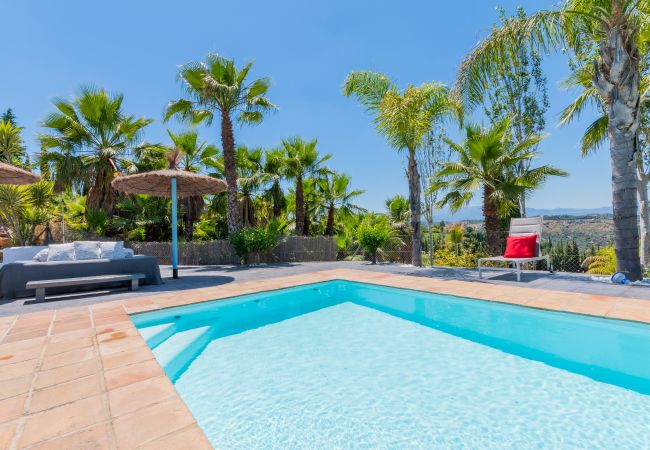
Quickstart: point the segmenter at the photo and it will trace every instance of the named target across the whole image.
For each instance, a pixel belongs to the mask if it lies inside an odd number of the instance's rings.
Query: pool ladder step
[[[174,333],[152,350],[154,354],[170,379],[174,380],[187,366],[204,348],[211,341],[211,326],[205,326],[184,331]]]
[[[165,324],[157,325],[139,329],[140,334],[145,340],[148,346],[153,349],[174,334],[176,327],[174,323],[169,323]]]

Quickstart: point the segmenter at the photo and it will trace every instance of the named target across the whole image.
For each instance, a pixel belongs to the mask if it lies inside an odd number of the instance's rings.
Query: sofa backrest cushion
[[[100,242],[101,258],[110,259],[124,259],[124,250],[123,241],[117,241],[115,242]]]
[[[49,250],[48,248],[45,248],[41,250],[32,258],[34,261],[41,262],[46,262],[48,258]]]
[[[99,259],[101,256],[101,250],[99,241],[74,241],[74,256],[75,260],[86,260]]]
[[[75,248],[74,243],[68,243],[66,244],[50,244],[49,246],[48,257],[47,261],[75,261]]]
[[[45,246],[23,246],[21,247],[9,247],[3,249],[3,264],[12,263],[18,261],[27,261],[31,260],[38,252],[49,247]]]

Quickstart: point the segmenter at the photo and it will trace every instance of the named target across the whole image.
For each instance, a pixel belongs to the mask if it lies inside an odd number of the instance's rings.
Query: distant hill
[[[559,208],[549,209],[527,208],[527,216],[536,216],[540,215],[547,216],[592,216],[596,215],[601,216],[612,215],[612,206],[605,206],[597,208]],[[483,220],[481,206],[469,206],[462,209],[453,215],[446,211],[438,211],[434,213],[434,221],[437,222],[442,220],[447,221],[468,221]]]
[[[592,244],[597,248],[609,245],[613,242],[613,222],[611,214],[588,214],[577,216],[573,216],[565,213],[561,215],[545,215],[542,236],[544,241],[550,240],[555,243],[575,241],[580,249],[588,249]],[[467,226],[480,230],[483,228],[483,222],[480,220],[461,221]]]

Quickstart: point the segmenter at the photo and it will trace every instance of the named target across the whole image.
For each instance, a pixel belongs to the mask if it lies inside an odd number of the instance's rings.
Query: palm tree
[[[385,204],[389,219],[392,227],[399,231],[403,235],[410,231],[409,228],[410,217],[411,217],[409,201],[405,196],[399,194],[389,198],[385,202]]]
[[[109,95],[102,89],[82,87],[78,96],[72,100],[57,99],[53,101],[56,111],[48,115],[41,125],[51,132],[39,135],[42,149],[42,164],[54,163],[54,168],[65,172],[55,173],[51,176],[60,187],[63,179],[69,186],[77,184],[87,196],[87,207],[91,210],[101,209],[110,217],[113,213],[117,196],[111,185],[111,181],[121,170],[123,160],[133,148],[138,140],[143,128],[153,121],[149,119],[126,116],[122,110],[123,94]]]
[[[10,121],[0,120],[0,161],[10,164],[21,166],[25,153],[25,146],[21,136],[22,128],[16,126]]]
[[[25,214],[26,221],[31,227],[29,233],[29,245],[34,245],[36,240],[45,232],[45,240],[47,244],[52,240],[50,224],[50,220],[54,212],[54,202],[55,198],[53,188],[55,183],[42,180],[37,183],[28,186],[27,191],[28,191],[30,207],[26,209]],[[43,232],[38,236],[36,236],[36,227],[45,224]]]
[[[581,139],[581,150],[584,157],[594,152],[606,142],[608,137],[608,116],[604,99],[592,83],[594,66],[586,65],[576,68],[563,83],[566,88],[581,88],[581,93],[562,112],[560,118],[560,125],[565,126],[581,116],[586,106],[591,105],[596,107],[599,115],[586,129]],[[637,188],[640,208],[640,251],[641,265],[645,268],[650,262],[650,200],[648,194],[648,185],[650,181],[650,170],[647,166],[650,140],[650,75],[645,74],[639,83],[640,95],[640,121],[637,133],[638,148],[636,155]]]
[[[257,219],[254,196],[265,182],[267,179],[267,175],[264,171],[264,150],[261,148],[249,149],[243,145],[237,148],[236,160],[238,165],[238,176],[237,181],[240,188],[239,210],[244,226],[250,227],[257,225]]]
[[[272,217],[279,220],[286,205],[284,194],[280,183],[285,175],[286,169],[284,163],[284,152],[280,147],[275,149],[267,150],[265,154],[264,173],[267,175],[270,185],[266,193],[272,204]]]
[[[365,192],[361,190],[350,190],[350,184],[351,178],[347,175],[333,173],[317,180],[317,183],[323,199],[327,208],[327,218],[325,234],[329,236],[333,236],[335,227],[335,216],[337,211],[344,216],[366,211],[363,208],[352,203],[352,200]]]
[[[324,201],[318,188],[318,178],[314,177],[311,177],[304,179],[303,184],[304,225],[302,234],[305,236],[310,236],[314,231],[313,226],[318,216]]]
[[[113,218],[112,224],[117,230],[125,232],[129,240],[138,241],[169,241],[171,238],[171,203],[170,199],[139,194],[126,196],[121,198],[117,205],[117,209],[121,214]]]
[[[330,171],[322,164],[333,156],[329,154],[321,158],[316,147],[317,145],[317,139],[307,141],[299,137],[293,137],[282,141],[285,156],[284,161],[287,178],[292,179],[296,181],[295,190],[295,232],[299,235],[307,235],[308,230],[306,230],[305,223],[304,182],[307,177],[317,175],[325,175]]]
[[[204,142],[199,142],[198,137],[198,133],[194,131],[188,131],[176,134],[168,130],[168,134],[172,141],[174,149],[180,152],[180,158],[178,166],[184,170],[196,173],[201,171],[219,152],[217,148]],[[181,218],[186,241],[192,241],[194,234],[194,225],[199,219],[205,208],[205,203],[203,195],[194,195],[180,200],[182,214]]]
[[[463,240],[464,234],[464,227],[460,224],[454,224],[448,231],[446,236],[450,244],[456,255],[460,256],[460,246]]]
[[[261,148],[250,149],[245,146],[239,146],[236,151],[235,156],[237,167],[238,207],[238,213],[242,220],[243,226],[248,227],[256,226],[257,219],[254,196],[264,183],[267,181],[268,177],[264,170],[264,150]],[[216,170],[216,176],[223,177],[225,173],[225,158],[221,156],[208,163],[209,166]]]
[[[221,123],[221,139],[224,155],[224,171],[227,184],[228,228],[230,233],[242,227],[237,196],[237,166],[235,154],[236,149],[233,128],[233,118],[244,124],[258,124],[263,120],[264,114],[276,108],[265,96],[271,84],[267,78],[256,79],[248,83],[246,78],[252,66],[252,61],[240,69],[236,68],[234,61],[212,53],[202,62],[192,62],[181,67],[178,76],[183,82],[188,97],[170,102],[165,110],[165,120],[169,120],[174,115],[193,124],[205,123],[209,124],[213,121],[215,114],[219,116]]]
[[[408,154],[408,167],[409,201],[411,212],[412,244],[412,263],[417,266],[422,266],[420,222],[421,218],[420,179],[416,158],[416,152],[424,143],[425,135],[431,130],[434,123],[454,111],[460,118],[459,109],[455,108],[446,86],[435,83],[425,83],[417,87],[409,85],[403,92],[385,75],[369,71],[351,72],[344,81],[343,92],[345,96],[354,96],[374,117],[374,122],[379,133],[386,137],[390,145],[399,151],[407,150]]]
[[[0,185],[0,223],[9,229],[13,239],[18,245],[33,245],[37,237],[35,232],[38,225],[46,225],[46,232],[49,232],[49,221],[52,213],[53,199],[53,183],[46,181],[42,181],[28,186]]]
[[[431,190],[442,190],[446,193],[436,206],[440,208],[448,205],[453,213],[473,200],[477,191],[482,190],[484,222],[488,252],[494,255],[501,253],[501,227],[500,218],[508,215],[518,207],[519,196],[539,187],[550,175],[567,176],[566,172],[548,165],[532,168],[526,164],[528,168],[522,171],[521,164],[530,161],[539,154],[534,148],[544,138],[539,135],[530,135],[513,145],[509,144],[508,130],[510,125],[510,120],[503,120],[496,123],[488,130],[476,125],[466,125],[465,130],[466,136],[463,142],[459,144],[446,139],[447,143],[456,154],[456,161],[443,163],[443,167],[434,177],[439,180],[431,184]]]
[[[76,154],[76,151],[69,149],[60,149],[52,150],[42,146],[41,150],[37,158],[37,163],[41,172],[41,178],[54,181],[54,190],[61,193],[66,192],[70,192],[79,195],[86,195],[91,185],[91,174],[87,172],[83,157]]]
[[[650,2],[635,0],[566,0],[555,10],[541,11],[528,17],[511,19],[500,28],[495,28],[463,61],[457,79],[457,87],[468,104],[473,105],[480,102],[491,80],[495,79],[503,65],[511,64],[513,54],[527,48],[540,53],[568,49],[580,57],[588,59],[594,67],[592,83],[605,102],[608,119],[607,132],[609,138],[612,169],[613,208],[615,227],[614,237],[618,269],[634,281],[642,277],[639,255],[639,234],[637,222],[638,209],[635,166],[628,163],[636,158],[636,135],[639,125],[640,46],[645,44],[648,37],[647,28],[650,18]]]

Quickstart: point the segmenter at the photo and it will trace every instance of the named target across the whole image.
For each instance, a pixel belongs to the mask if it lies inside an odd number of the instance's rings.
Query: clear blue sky
[[[40,122],[51,109],[50,99],[58,96],[71,97],[81,84],[93,84],[125,95],[125,112],[157,119],[145,132],[149,142],[167,141],[166,126],[176,130],[183,128],[178,123],[162,124],[161,115],[166,102],[182,95],[176,76],[178,64],[198,60],[211,50],[235,59],[239,65],[254,58],[253,77],[268,76],[273,80],[269,96],[280,109],[257,127],[236,129],[236,142],[253,146],[274,146],[284,137],[295,135],[318,138],[321,151],[332,153],[331,167],[351,175],[356,188],[367,190],[359,202],[370,209],[381,210],[386,196],[407,192],[402,156],[387,146],[370,124],[370,119],[355,101],[341,96],[341,85],[348,71],[366,69],[384,72],[402,85],[434,80],[452,84],[460,60],[499,18],[494,7],[499,3],[512,13],[519,4],[529,12],[553,6],[551,0],[504,1],[483,0],[375,2],[342,0],[314,1],[221,1],[113,0],[104,2],[31,0],[7,2],[3,5],[4,66],[0,74],[0,109],[13,108],[31,151],[37,151],[36,137]],[[563,130],[556,127],[558,113],[572,96],[558,88],[558,81],[569,73],[563,56],[552,56],[544,61],[552,104],[547,119],[548,138],[542,145],[543,161],[569,170],[571,177],[551,180],[530,199],[529,206],[543,208],[566,207],[597,207],[611,204],[609,157],[607,148],[587,160],[579,156],[578,139],[590,117]],[[201,130],[203,139],[219,143],[218,126]]]

